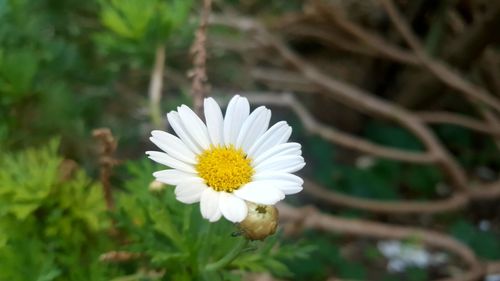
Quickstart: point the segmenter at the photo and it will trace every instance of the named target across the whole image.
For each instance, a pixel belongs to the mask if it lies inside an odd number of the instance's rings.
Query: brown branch
[[[449,112],[436,112],[432,111],[428,112],[423,111],[415,113],[423,120],[428,123],[435,123],[450,124],[460,126],[472,130],[486,134],[493,135],[500,135],[500,127],[493,126],[466,116],[453,113]]]
[[[464,208],[468,205],[470,201],[476,201],[495,200],[500,197],[500,180],[487,184],[479,184],[468,189],[467,192],[457,192],[452,194],[449,198],[422,202],[403,201],[391,202],[369,199],[362,199],[337,192],[323,187],[309,180],[305,179],[305,185],[304,192],[320,200],[334,205],[338,205],[377,213],[420,214],[432,214],[456,211]]]
[[[425,213],[429,214],[436,213],[456,211],[467,206],[470,200],[491,200],[500,197],[500,181],[490,184],[483,184],[452,195],[448,198],[429,202],[381,202],[377,200],[361,199],[338,193],[332,191],[320,190],[317,185],[309,181],[308,186],[304,191],[329,203],[381,213]],[[383,158],[423,164],[428,163],[432,163],[436,161],[431,154],[417,153],[413,153],[393,148],[384,147],[336,130],[330,127],[317,122],[314,118],[307,110],[292,94],[286,93],[282,94],[259,92],[247,92],[243,94],[254,104],[263,104],[277,106],[284,106],[290,108],[299,118],[305,129],[310,133],[315,134],[333,143],[358,151]]]
[[[483,57],[479,66],[480,75],[484,82],[486,87],[493,93],[497,96],[500,94],[500,82],[498,78],[500,73],[500,69],[494,64],[498,61],[496,55],[492,49],[486,49],[484,53]],[[490,126],[496,129],[500,129],[500,118],[493,112],[489,109],[475,102],[474,105],[486,121]],[[494,140],[497,147],[500,151],[500,134],[496,134]]]
[[[314,3],[315,12],[320,15],[329,20],[346,32],[347,32],[386,58],[403,63],[414,65],[418,65],[421,63],[415,55],[397,46],[391,44],[381,37],[365,30],[364,28],[347,19],[336,9],[330,7],[321,0],[315,0]]]
[[[444,55],[444,59],[461,70],[466,67],[472,62],[476,61],[484,52],[487,47],[500,40],[500,33],[498,33],[498,29],[500,26],[500,1],[488,1],[485,14],[477,20],[470,26],[467,29],[463,28],[459,31],[462,31],[461,36],[458,37],[448,45],[449,47]]]
[[[466,24],[454,9],[449,9],[448,13],[448,24],[455,36],[446,45],[443,51],[442,59],[451,65],[461,70],[465,70],[475,63],[488,46],[498,39],[498,33],[497,31],[500,27],[500,2],[496,1],[489,1],[486,14],[477,20],[470,26],[466,26]],[[399,96],[398,102],[406,106],[417,106],[429,100],[433,100],[436,95],[440,94],[445,90],[444,85],[435,75],[429,72],[420,72],[409,77],[410,86],[406,87],[405,94]],[[495,93],[490,87],[490,92]]]
[[[494,132],[496,133],[495,136],[494,141],[498,149],[500,149],[500,136],[498,133],[498,129],[500,129],[500,121],[493,111],[488,108],[476,103],[476,107],[487,123],[493,128],[495,128]]]
[[[448,86],[458,91],[475,100],[490,106],[500,112],[500,100],[494,97],[484,89],[478,86],[473,84],[464,78],[460,76],[460,74],[453,70],[443,63],[431,58],[425,51],[417,37],[413,33],[403,18],[399,13],[391,0],[378,0],[383,5],[392,21],[397,29],[411,48],[413,49],[423,65],[438,78]]]
[[[251,70],[251,75],[253,79],[263,82],[271,88],[278,88],[282,91],[304,92],[307,93],[317,90],[317,87],[309,82],[309,80],[303,78],[301,75],[294,71],[288,71],[274,68],[266,67],[256,67]]]
[[[500,79],[497,78],[500,77],[500,59],[499,55],[497,55],[493,49],[486,49],[484,53],[483,57],[481,61],[480,68],[481,75],[486,85],[492,93],[496,95],[496,96],[500,96]]]
[[[304,187],[305,185],[304,192],[309,195],[313,196],[317,199],[335,206],[341,206],[358,209],[375,213],[398,214],[432,214],[456,211],[465,207],[468,203],[468,198],[466,194],[460,192],[452,194],[449,198],[422,202],[418,202],[399,200],[394,202],[359,198],[330,190],[323,187],[309,180],[305,180]]]
[[[367,56],[372,56],[381,55],[376,52],[370,48],[366,48],[365,46],[361,46],[358,42],[352,42],[352,40],[347,39],[340,36],[340,34],[336,34],[326,30],[319,28],[316,26],[308,26],[303,24],[298,26],[293,26],[289,28],[284,30],[287,35],[299,36],[301,37],[317,39],[325,45],[337,49]]]
[[[443,249],[460,257],[468,265],[469,269],[460,275],[438,280],[441,281],[472,281],[479,280],[484,274],[484,269],[477,259],[475,255],[469,248],[448,235],[434,231],[413,227],[396,226],[367,220],[342,218],[331,215],[323,214],[313,207],[295,208],[280,202],[278,206],[280,214],[280,220],[293,222],[296,227],[295,231],[300,231],[303,229],[314,229],[347,235],[351,235],[374,238],[375,239],[418,239],[427,245]]]
[[[323,138],[341,146],[375,156],[401,161],[417,163],[433,163],[437,161],[431,154],[419,152],[411,152],[399,149],[382,146],[346,133],[339,131],[331,127],[318,122],[314,118],[300,102],[298,102],[292,94],[269,94],[245,93],[245,96],[253,103],[280,106],[287,106],[295,112],[308,132],[321,136]]]
[[[206,68],[207,53],[206,51],[207,31],[208,19],[210,15],[212,0],[203,0],[203,8],[200,23],[195,35],[195,41],[194,41],[190,51],[193,57],[193,62],[194,68],[190,71],[189,76],[192,77],[192,85],[191,90],[194,102],[195,112],[201,116],[203,108],[203,101],[206,96],[208,91],[206,83],[208,79],[207,77]]]
[[[432,155],[438,158],[438,162],[447,173],[456,188],[466,189],[466,178],[464,172],[452,158],[427,127],[415,116],[410,112],[394,104],[376,97],[358,88],[327,76],[311,65],[306,62],[280,40],[263,31],[267,40],[279,53],[284,59],[296,68],[308,79],[328,92],[330,97],[355,109],[362,110],[390,119],[398,123],[407,128],[417,136],[424,144]]]
[[[468,192],[470,197],[475,200],[494,200],[500,197],[500,180],[497,181],[485,184],[479,184],[473,188],[471,188]]]
[[[486,264],[486,272],[489,274],[500,274],[500,261],[491,261]]]
[[[112,173],[112,169],[117,163],[113,155],[117,147],[117,142],[108,128],[100,128],[92,131],[93,137],[100,142],[99,162],[100,166],[100,179],[102,186],[107,208],[109,211],[114,209],[114,203],[112,191],[112,187],[110,182],[110,178]]]

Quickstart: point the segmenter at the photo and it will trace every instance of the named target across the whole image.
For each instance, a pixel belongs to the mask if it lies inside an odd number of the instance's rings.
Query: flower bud
[[[277,208],[272,205],[265,205],[255,204],[250,202],[246,202],[248,208],[248,212],[247,216],[239,225],[241,230],[247,239],[252,240],[263,240],[267,237],[275,233],[278,223],[278,212]]]
[[[165,184],[156,180],[155,180],[151,182],[149,186],[149,190],[153,192],[158,192],[164,189],[165,188]]]

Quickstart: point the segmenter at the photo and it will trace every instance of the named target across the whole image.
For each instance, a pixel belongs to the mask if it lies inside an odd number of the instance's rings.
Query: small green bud
[[[272,205],[263,205],[247,202],[248,212],[247,216],[239,225],[241,230],[247,239],[252,240],[263,240],[267,237],[275,233],[278,225],[278,212],[277,208]]]

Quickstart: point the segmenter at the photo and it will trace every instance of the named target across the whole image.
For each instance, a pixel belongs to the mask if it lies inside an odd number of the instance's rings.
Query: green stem
[[[153,124],[156,128],[163,128],[160,104],[161,98],[161,93],[163,85],[163,78],[165,59],[165,45],[159,45],[156,49],[154,65],[151,74],[151,78],[150,80],[149,91],[150,113]]]
[[[238,257],[238,256],[242,251],[248,244],[248,240],[244,238],[240,239],[233,249],[230,251],[222,258],[220,260],[210,264],[206,265],[205,270],[208,271],[216,271],[226,266],[232,262],[232,261]]]

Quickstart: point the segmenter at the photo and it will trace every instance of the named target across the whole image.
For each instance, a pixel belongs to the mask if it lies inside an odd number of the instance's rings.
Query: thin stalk
[[[248,240],[244,238],[241,238],[232,250],[228,252],[225,256],[218,261],[215,262],[207,265],[205,268],[206,271],[216,271],[221,269],[230,264],[233,260],[237,258],[242,251],[248,244]]]
[[[151,120],[155,128],[162,128],[163,124],[161,114],[160,102],[161,100],[161,94],[163,83],[163,78],[165,59],[165,45],[163,44],[158,46],[156,49],[154,66],[152,70],[151,75],[149,89],[150,114]]]

